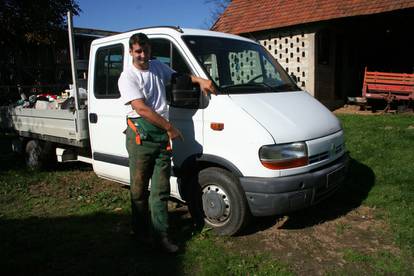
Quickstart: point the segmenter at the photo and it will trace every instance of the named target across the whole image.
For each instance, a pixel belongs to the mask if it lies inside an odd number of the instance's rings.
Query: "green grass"
[[[2,135],[0,139],[0,275],[72,275],[76,274],[133,275],[291,275],[300,265],[293,261],[286,262],[264,250],[261,254],[246,248],[242,254],[226,246],[227,238],[215,237],[208,232],[195,232],[190,220],[173,213],[171,220],[176,239],[184,250],[176,256],[167,256],[152,248],[138,244],[130,235],[130,211],[128,190],[96,177],[89,166],[61,164],[55,171],[41,172],[31,172],[22,168],[23,161],[5,150],[11,137]],[[375,207],[376,216],[391,225],[392,231],[385,229],[383,235],[391,235],[403,251],[403,255],[394,256],[389,252],[377,252],[369,254],[351,248],[342,252],[346,263],[343,269],[335,268],[327,273],[340,274],[375,274],[410,274],[410,267],[406,263],[411,260],[414,252],[414,117],[400,115],[374,116],[340,115],[345,130],[347,147],[351,155],[350,176],[347,184],[331,203],[318,207],[322,214],[312,214],[312,209],[293,223],[293,228],[310,227],[321,222],[339,217],[362,204]],[[348,235],[354,230],[347,225],[339,222],[334,230],[338,236]],[[334,206],[332,215],[326,212],[323,206]]]
[[[197,270],[195,270],[189,266],[187,268],[186,274],[193,274],[194,272],[198,275],[294,275],[289,270],[287,265],[273,259],[263,254],[241,256],[233,252],[229,252],[224,247],[219,245],[223,238],[219,238],[212,236],[207,233],[201,233],[194,238],[187,248],[187,253],[184,257],[184,263],[195,264],[199,264]]]
[[[374,275],[410,275],[413,273],[407,267],[406,263],[400,256],[396,256],[389,252],[378,252],[374,254],[361,253],[356,251],[352,249],[348,249],[343,252],[344,254],[344,260],[353,265],[352,270],[346,270],[350,268],[343,268],[344,274],[351,274],[353,269],[355,272],[355,268],[358,268],[359,274]]]
[[[338,235],[342,235],[347,231],[351,229],[351,226],[347,225],[349,224],[341,223],[337,223],[336,226],[336,234]]]
[[[395,239],[400,246],[406,248],[414,254],[414,131],[414,116],[401,115],[368,116],[348,115],[342,115],[338,117],[341,119],[346,135],[346,144],[349,151],[350,151],[351,157],[372,170],[375,180],[366,198],[363,203],[368,205],[377,207],[379,216],[382,216],[391,223],[395,235]],[[365,175],[358,175],[358,177],[368,177]],[[354,186],[353,189],[360,189]]]
[[[214,237],[207,232],[197,232],[192,226],[191,220],[181,218],[177,215],[172,217],[173,232],[184,251],[175,256],[166,255],[151,247],[137,243],[130,234],[130,218],[129,191],[116,184],[97,178],[89,166],[65,164],[59,165],[56,171],[40,172],[31,172],[21,167],[23,161],[11,155],[0,155],[0,211],[0,275],[148,275],[213,275],[291,275],[288,267],[277,260],[261,254],[241,255],[226,249],[221,245],[222,238]],[[3,142],[9,137],[1,137]],[[0,148],[0,154],[6,150]]]

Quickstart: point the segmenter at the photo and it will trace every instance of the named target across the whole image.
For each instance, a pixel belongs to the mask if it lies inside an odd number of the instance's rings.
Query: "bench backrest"
[[[366,96],[366,93],[384,93],[409,94],[414,94],[414,74],[398,73],[372,72],[368,71],[365,67],[365,71],[363,87],[363,96]]]

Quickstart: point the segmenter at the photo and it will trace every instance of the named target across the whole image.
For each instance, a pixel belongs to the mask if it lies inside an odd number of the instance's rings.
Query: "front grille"
[[[311,164],[329,159],[330,155],[330,152],[328,151],[324,151],[324,152],[317,154],[314,155],[309,157],[309,164]],[[332,154],[336,155],[335,156],[341,153],[345,148],[345,144],[343,143],[344,144],[337,145],[333,150],[331,153]]]
[[[325,160],[329,158],[329,152],[327,151],[320,153],[309,157],[309,164],[311,164]]]
[[[335,150],[335,154],[337,154],[343,151],[344,148],[344,144],[339,144],[341,145],[336,146]]]

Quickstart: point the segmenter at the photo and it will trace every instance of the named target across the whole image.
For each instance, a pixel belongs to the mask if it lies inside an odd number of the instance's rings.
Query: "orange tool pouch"
[[[132,121],[132,120],[128,118],[127,121],[128,126],[133,130],[136,136],[135,139],[137,145],[141,145],[142,144],[140,135],[138,131],[136,126],[135,125]]]
[[[172,149],[170,141],[168,141],[166,148],[167,151],[172,151]]]
[[[135,125],[133,121],[129,118],[128,117],[127,122],[128,126],[132,129],[136,136],[135,138],[137,146],[142,144],[142,142],[141,136],[138,130],[137,125]],[[166,150],[168,151],[172,151],[172,149],[170,141],[168,141],[166,146]],[[142,139],[146,139],[144,133]],[[141,125],[140,127],[142,127]]]

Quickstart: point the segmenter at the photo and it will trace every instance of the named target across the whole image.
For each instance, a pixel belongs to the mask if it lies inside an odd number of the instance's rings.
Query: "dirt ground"
[[[312,218],[308,219],[312,212],[324,212],[322,208],[317,207],[310,210],[306,210],[289,216],[253,219],[252,224],[247,230],[239,236],[224,238],[224,246],[232,252],[237,252],[241,255],[248,254],[265,254],[285,263],[298,275],[324,275],[340,271],[347,273],[376,273],[363,263],[352,263],[345,257],[348,252],[354,253],[360,256],[376,256],[385,253],[400,257],[401,251],[393,242],[390,228],[383,220],[375,218],[375,209],[364,206],[360,206],[344,215],[318,222]],[[182,219],[188,219],[190,215],[186,211],[186,207],[172,202],[169,207],[171,213],[180,212]],[[217,238],[218,243],[223,243],[223,238]],[[316,217],[321,217],[319,213]]]
[[[341,268],[350,273],[354,271],[361,272],[360,268],[356,268],[354,264],[350,264],[345,258],[346,252],[350,250],[367,255],[374,255],[381,252],[387,252],[397,256],[401,255],[401,251],[393,242],[389,227],[384,221],[375,217],[375,209],[361,205],[355,208],[336,204],[334,200],[329,200],[314,207],[281,217],[254,218],[249,227],[237,237],[217,238],[217,242],[223,245],[231,251],[241,254],[267,254],[287,264],[298,274],[324,275]],[[105,180],[97,179],[92,171],[86,170],[74,176],[60,178],[61,183],[78,183],[78,185],[61,185],[53,187],[44,182],[37,183],[30,188],[30,193],[34,196],[54,196],[62,199],[61,205],[64,206],[65,199],[87,196],[83,199],[87,201],[95,199],[86,197],[103,191],[113,194],[123,194],[128,193],[124,186]],[[181,231],[185,228],[191,227],[191,217],[186,206],[177,202],[169,202],[169,209],[172,219],[173,232]],[[41,215],[48,212],[41,206],[34,206],[33,214]],[[127,232],[128,225],[124,225],[123,231]]]
[[[246,231],[235,237],[217,238],[217,243],[238,254],[265,254],[285,263],[297,274],[322,275],[331,274],[337,271],[348,274],[371,274],[376,272],[364,269],[365,264],[356,264],[349,261],[349,252],[356,252],[363,255],[374,256],[384,252],[396,256],[401,256],[402,252],[393,242],[393,234],[388,226],[384,221],[376,216],[376,210],[363,205],[351,206],[339,203],[334,198],[314,207],[281,217],[275,217],[254,219]],[[77,174],[60,175],[58,184],[50,186],[50,178],[29,185],[29,192],[32,197],[39,198],[51,197],[59,199],[63,214],[73,203],[73,199],[88,203],[97,200],[95,195],[105,193],[111,198],[115,195],[119,196],[123,199],[128,198],[128,192],[125,187],[110,181],[98,179],[89,166],[81,166]],[[173,232],[183,231],[183,228],[192,228],[190,215],[186,206],[175,202],[170,202],[169,207],[171,214]],[[369,111],[358,111],[359,107],[353,106],[347,106],[334,112],[342,113],[373,114]],[[31,214],[39,217],[47,215],[49,211],[40,203],[32,207]],[[129,222],[122,222],[116,231],[129,233]],[[114,208],[114,212],[123,212],[123,208]]]
[[[288,226],[290,217],[286,216],[275,220],[276,223],[268,228],[250,235],[242,236],[227,241],[227,246],[236,250],[240,250],[241,254],[254,251],[261,252],[266,252],[293,266],[293,270],[299,274],[323,275],[336,269],[342,269],[348,265],[344,257],[347,251],[351,250],[358,253],[369,255],[384,252],[388,252],[394,255],[400,255],[400,249],[393,244],[391,239],[385,234],[389,231],[388,227],[383,221],[374,219],[373,210],[365,206],[361,206],[345,215],[333,220],[323,222],[310,226],[299,229],[292,229]]]
[[[370,108],[364,109],[361,106],[357,105],[346,104],[346,105],[333,111],[336,114],[348,114],[369,115],[378,115],[389,114],[402,113],[406,113],[413,114],[413,110],[411,109],[407,109],[403,111],[399,111],[398,109],[392,109],[386,112],[383,111],[383,109],[379,109],[374,111]]]
[[[365,255],[375,255],[384,252],[397,256],[401,256],[401,250],[393,243],[391,231],[384,221],[375,217],[375,209],[361,205],[355,208],[338,204],[333,200],[329,200],[314,207],[281,217],[258,218],[254,219],[246,230],[238,236],[232,237],[219,237],[215,238],[218,245],[223,246],[231,252],[242,255],[247,254],[263,254],[287,264],[296,274],[321,275],[331,274],[337,271],[348,274],[361,274],[376,272],[365,269],[365,264],[357,264],[350,262],[346,257],[347,252],[354,252]],[[73,198],[87,202],[95,201],[94,195],[104,192],[108,192],[110,196],[119,195],[128,198],[128,191],[124,187],[110,181],[98,179],[90,169],[86,169],[75,176],[63,176],[60,180],[59,184],[55,186],[43,181],[30,185],[30,193],[32,197],[42,198],[49,196],[59,198],[63,209],[69,208]],[[192,227],[191,217],[186,206],[176,202],[170,202],[169,207],[172,219],[171,224],[173,232],[178,233]],[[33,205],[32,215],[41,217],[47,215],[48,211],[43,205]],[[123,220],[115,231],[129,233],[129,224]],[[124,212],[123,208],[115,208],[114,212]],[[70,183],[77,183],[77,185],[70,185]]]
[[[349,114],[368,115],[377,115],[381,113],[373,113],[372,111],[368,110],[362,110],[360,106],[356,105],[344,105],[344,106],[333,111],[336,114]]]

